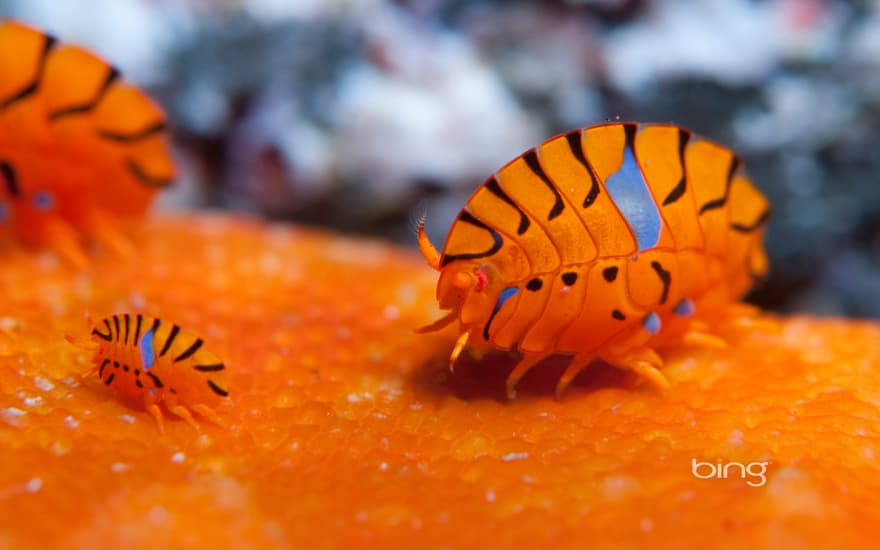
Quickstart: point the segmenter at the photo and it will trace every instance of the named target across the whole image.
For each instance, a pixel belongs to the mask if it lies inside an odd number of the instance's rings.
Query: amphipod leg
[[[45,230],[46,241],[50,248],[67,260],[77,268],[81,270],[89,266],[89,260],[78,240],[77,232],[68,224],[59,220],[52,220],[47,223]]]
[[[455,345],[449,359],[449,366],[450,372],[454,372],[454,366],[456,361],[464,349],[472,331],[468,330],[463,332],[456,341]]]
[[[781,329],[781,324],[775,319],[760,316],[761,310],[756,306],[749,304],[737,302],[730,305],[726,312],[726,316],[735,326],[740,328],[774,333],[778,333]]]
[[[570,384],[584,368],[590,365],[595,358],[595,353],[590,353],[578,354],[574,356],[559,380],[556,387],[555,394],[557,400],[561,399],[562,395]]]
[[[620,352],[603,353],[599,355],[601,359],[616,367],[631,371],[635,373],[639,376],[648,380],[654,386],[661,389],[668,389],[670,385],[667,379],[659,370],[663,363],[662,359],[652,349],[643,347]]]
[[[509,375],[506,381],[506,392],[508,399],[514,399],[516,396],[516,385],[525,374],[529,370],[546,357],[546,355],[534,354],[534,355],[525,355]]]
[[[104,247],[123,259],[131,259],[134,255],[134,248],[132,244],[128,239],[114,224],[111,218],[101,211],[97,211],[92,213],[87,222],[88,226],[89,235],[97,241]]]
[[[164,426],[163,415],[160,409],[156,403],[145,403],[145,408],[154,418],[161,434],[165,435]]]
[[[719,349],[724,349],[728,347],[727,342],[721,338],[715,335],[695,329],[691,329],[683,335],[683,341],[684,343],[700,347]]]
[[[225,427],[225,424],[215,412],[205,404],[197,404],[192,406],[193,410],[203,417],[207,419],[216,425],[221,427]]]
[[[201,431],[199,426],[190,413],[186,408],[180,405],[177,405],[169,407],[169,411],[184,420],[190,425],[197,431]]]

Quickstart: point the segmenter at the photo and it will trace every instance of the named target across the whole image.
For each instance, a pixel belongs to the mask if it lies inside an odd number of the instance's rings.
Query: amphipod
[[[450,369],[465,348],[517,350],[522,357],[507,379],[507,395],[514,397],[516,384],[527,371],[549,355],[562,354],[572,358],[555,388],[558,397],[581,370],[597,359],[634,372],[660,387],[668,387],[657,348],[686,341],[722,346],[724,342],[706,330],[736,309],[739,298],[769,270],[761,239],[770,211],[768,200],[754,187],[736,154],[685,129],[667,124],[610,123],[574,130],[552,138],[509,162],[479,186],[459,213],[440,253],[430,242],[421,222],[417,239],[426,261],[440,272],[437,290],[438,305],[449,313],[420,331],[436,331],[457,320],[462,328],[450,357]]]
[[[175,173],[163,111],[141,90],[124,81],[116,68],[86,50],[59,42],[56,38],[22,24],[8,20],[0,21],[0,196],[0,239],[53,249],[76,266],[83,267],[89,262],[83,246],[89,239],[122,256],[132,255],[133,248],[124,230],[137,222],[158,190],[172,183]]]
[[[229,396],[224,373],[225,365],[218,357],[204,347],[202,339],[185,332],[177,325],[154,317],[126,313],[111,316],[100,321],[91,330],[91,343],[88,347],[94,351],[91,374],[96,375],[109,387],[128,399],[142,401],[147,411],[155,418],[160,430],[164,432],[163,415],[158,403],[163,404],[168,411],[199,429],[190,412],[195,412],[217,424],[222,424],[213,409]]]

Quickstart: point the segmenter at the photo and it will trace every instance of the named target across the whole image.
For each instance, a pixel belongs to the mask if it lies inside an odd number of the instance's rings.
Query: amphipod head
[[[418,235],[419,248],[429,265],[440,272],[437,289],[437,298],[441,309],[450,310],[448,314],[430,325],[419,329],[419,333],[440,330],[460,317],[464,326],[474,324],[491,314],[493,302],[491,296],[497,296],[500,289],[496,281],[495,270],[492,265],[486,262],[474,260],[457,260],[441,267],[441,255],[427,237],[424,227],[424,217],[419,222]]]

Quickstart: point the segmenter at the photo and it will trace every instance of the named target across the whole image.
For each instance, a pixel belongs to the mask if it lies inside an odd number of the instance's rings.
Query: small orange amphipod
[[[103,319],[91,331],[93,355],[91,374],[96,374],[107,385],[127,398],[142,400],[146,409],[157,420],[160,430],[164,432],[162,413],[157,403],[162,402],[171,413],[182,418],[198,429],[190,410],[218,424],[219,420],[213,410],[228,393],[224,373],[225,366],[214,354],[204,348],[202,339],[186,334],[175,324],[164,322],[157,318],[125,313]]]
[[[550,139],[508,163],[479,186],[453,223],[441,254],[427,239],[423,221],[419,227],[419,246],[428,263],[440,272],[437,293],[440,307],[451,312],[420,331],[434,331],[459,319],[462,330],[450,358],[450,369],[465,346],[520,351],[522,358],[507,379],[507,395],[514,397],[516,384],[529,369],[551,354],[571,355],[571,361],[557,385],[557,397],[583,368],[596,359],[633,371],[660,387],[669,387],[655,349],[682,341],[721,345],[725,342],[706,332],[707,327],[737,308],[736,301],[759,279],[765,276],[769,265],[761,241],[770,210],[768,201],[749,180],[737,155],[678,126],[659,124],[610,123],[574,130]]]
[[[5,235],[32,247],[50,246],[80,268],[89,262],[83,250],[83,235],[124,256],[132,253],[132,246],[120,229],[136,220],[143,214],[157,190],[171,183],[176,171],[169,149],[164,112],[141,91],[123,80],[118,70],[84,49],[58,42],[55,38],[23,24],[3,19],[0,23],[0,238]]]

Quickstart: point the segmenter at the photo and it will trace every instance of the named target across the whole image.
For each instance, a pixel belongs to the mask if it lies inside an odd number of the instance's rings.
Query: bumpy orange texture
[[[711,547],[867,545],[876,539],[880,517],[880,327],[873,323],[799,317],[782,320],[778,330],[726,328],[729,350],[681,348],[664,353],[672,388],[664,395],[599,366],[587,371],[560,402],[552,399],[552,387],[564,363],[552,361],[527,375],[514,402],[502,399],[503,379],[514,361],[503,355],[462,362],[453,376],[444,370],[455,329],[429,337],[411,331],[434,318],[434,275],[415,253],[378,242],[222,216],[188,216],[154,218],[137,238],[139,254],[130,264],[98,254],[91,272],[78,273],[48,254],[3,256],[0,285],[0,547],[241,548],[420,547]],[[202,337],[227,364],[231,399],[219,412],[226,429],[202,421],[200,434],[183,421],[168,420],[164,438],[143,409],[121,402],[101,381],[81,378],[89,355],[65,342],[62,334],[84,335],[86,309],[95,318],[121,311],[138,311],[171,319]],[[769,462],[764,486],[753,487],[740,477],[697,479],[692,473],[692,461]]]

